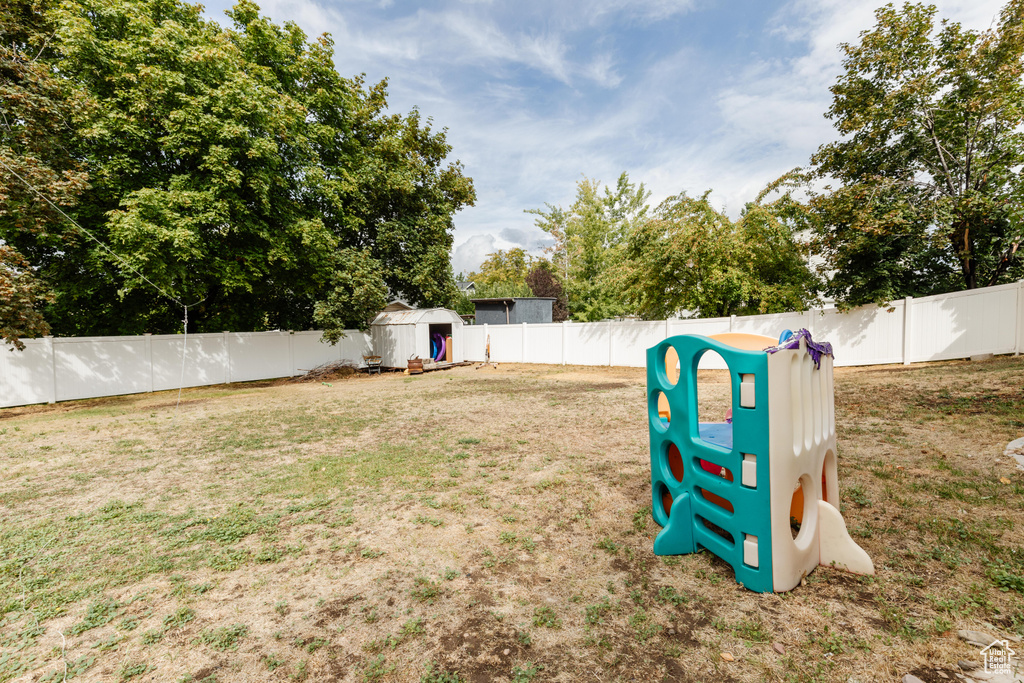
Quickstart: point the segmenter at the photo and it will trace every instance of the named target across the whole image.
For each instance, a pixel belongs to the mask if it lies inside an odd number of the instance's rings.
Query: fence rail
[[[462,332],[466,360],[483,361],[489,336],[492,361],[555,364],[642,366],[646,363],[646,349],[670,335],[747,332],[776,337],[782,329],[808,328],[816,339],[832,342],[837,366],[919,362],[962,358],[983,354],[1024,353],[1024,281],[1001,286],[893,302],[889,308],[866,306],[844,313],[831,309],[791,313],[713,319],[464,326]],[[335,347],[322,343],[320,331],[189,334],[183,372],[182,353],[183,335],[29,339],[23,352],[0,350],[0,408],[178,388],[294,376],[332,359],[360,362],[372,349],[370,334],[351,330]],[[701,367],[724,367],[717,357],[707,357]]]

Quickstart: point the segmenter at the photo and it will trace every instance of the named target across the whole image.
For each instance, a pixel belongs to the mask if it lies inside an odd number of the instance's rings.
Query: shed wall
[[[517,299],[511,308],[510,313],[511,323],[552,323],[552,307],[553,301],[544,299]]]
[[[506,320],[506,309],[504,304],[500,303],[475,303],[476,325],[488,324],[495,325],[503,325],[507,322],[513,322],[511,318],[513,306],[509,305],[509,320]]]

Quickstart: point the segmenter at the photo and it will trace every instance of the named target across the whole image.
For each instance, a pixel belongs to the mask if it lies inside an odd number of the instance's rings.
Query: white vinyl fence
[[[740,317],[678,320],[464,326],[466,359],[483,362],[489,336],[491,361],[590,365],[645,366],[647,349],[668,336],[687,334],[709,335],[732,332],[754,333],[776,338],[784,330],[809,329],[814,339],[832,342],[837,366],[848,366],[945,360],[987,354],[1024,353],[1024,281],[1005,285],[949,294],[899,300],[884,308],[868,305],[842,314],[834,309]],[[717,354],[700,367],[726,367]]]
[[[868,305],[843,314],[831,309],[792,313],[714,319],[463,326],[463,346],[468,361],[484,361],[488,336],[492,361],[555,364],[645,366],[647,349],[668,336],[683,334],[708,335],[727,332],[749,332],[777,338],[782,329],[808,328],[815,339],[832,342],[837,366],[919,362],[962,358],[983,354],[1024,353],[1024,283],[1020,283],[896,302],[886,309]],[[0,346],[0,408],[41,403],[154,391],[186,387],[294,376],[330,360],[349,360],[361,364],[363,355],[370,355],[372,346],[369,334],[351,330],[335,347],[320,342],[321,331],[297,332],[189,334],[182,378],[182,335],[157,335],[81,338],[49,338],[25,340],[26,350],[11,352]],[[717,356],[709,359],[705,367],[724,367]]]

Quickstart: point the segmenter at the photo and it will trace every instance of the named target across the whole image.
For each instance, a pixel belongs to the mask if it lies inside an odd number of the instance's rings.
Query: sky
[[[522,247],[539,256],[552,241],[524,210],[573,204],[577,182],[586,177],[612,185],[623,171],[650,191],[652,205],[683,191],[695,196],[712,189],[711,201],[734,217],[767,183],[795,167],[805,166],[815,149],[837,137],[825,114],[831,102],[830,87],[841,72],[840,42],[856,42],[860,32],[872,28],[878,0],[594,0],[590,2],[454,0],[395,1],[329,0],[262,0],[260,9],[275,22],[295,21],[311,38],[327,31],[335,38],[335,66],[344,77],[364,73],[370,83],[388,78],[390,110],[405,113],[415,107],[439,129],[446,128],[453,155],[475,183],[477,202],[455,215],[454,273],[473,271],[494,250]],[[979,31],[995,26],[1003,2],[996,0],[937,0],[939,15]],[[223,23],[231,0],[205,4],[207,15]]]

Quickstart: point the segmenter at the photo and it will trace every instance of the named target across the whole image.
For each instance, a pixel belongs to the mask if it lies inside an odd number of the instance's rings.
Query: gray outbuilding
[[[493,298],[471,299],[475,306],[476,324],[552,323],[552,308],[555,297],[510,297],[508,298]]]
[[[464,324],[460,316],[453,310],[442,308],[384,311],[371,322],[371,336],[374,353],[381,356],[381,363],[383,367],[406,368],[409,360],[416,357],[426,359],[431,358],[431,341],[434,334],[441,334],[446,340],[449,335],[452,340],[452,362],[464,362],[464,354],[462,330]]]

